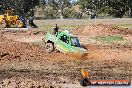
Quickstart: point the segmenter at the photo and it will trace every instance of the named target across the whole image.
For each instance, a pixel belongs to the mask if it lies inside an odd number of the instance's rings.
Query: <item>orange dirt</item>
[[[54,54],[49,54],[46,52],[45,51],[45,50],[40,47],[39,46],[26,43],[11,41],[13,40],[2,38],[0,38],[0,46],[1,44],[0,49],[0,51],[2,55],[1,55],[1,60],[7,60],[5,59],[12,60],[18,60],[16,59],[23,60],[32,60],[47,59],[52,59],[53,57],[55,58],[59,58],[58,56],[60,56],[58,52],[56,55],[57,57],[54,57],[55,54],[53,53]],[[6,53],[6,55],[3,55],[4,54]]]

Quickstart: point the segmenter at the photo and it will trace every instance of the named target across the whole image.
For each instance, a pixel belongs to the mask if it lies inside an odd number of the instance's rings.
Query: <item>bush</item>
[[[119,41],[123,41],[123,37],[119,35],[112,35],[108,36],[104,35],[106,36],[96,36],[96,38],[95,39],[99,41],[108,42],[114,42]]]

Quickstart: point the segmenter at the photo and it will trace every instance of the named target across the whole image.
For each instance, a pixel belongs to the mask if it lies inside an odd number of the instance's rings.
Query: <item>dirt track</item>
[[[53,52],[52,54],[48,54],[42,47],[42,43],[41,39],[43,38],[43,33],[41,33],[35,34],[29,31],[27,32],[19,32],[11,33],[9,32],[1,33],[0,44],[0,75],[1,85],[6,88],[7,85],[8,87],[12,85],[16,87],[16,86],[20,86],[20,88],[30,88],[35,86],[37,88],[42,88],[47,85],[50,86],[55,86],[56,84],[65,83],[78,83],[78,78],[81,76],[80,71],[82,67],[86,68],[91,74],[91,79],[131,79],[132,77],[132,49],[131,42],[128,48],[126,43],[126,45],[118,45],[117,43],[117,46],[108,44],[106,45],[98,45],[98,43],[92,45],[84,41],[85,45],[89,50],[88,56],[85,56],[85,58],[79,58],[71,57],[70,55],[59,53]],[[113,26],[100,24],[98,25],[87,26],[83,28],[82,34],[80,34],[77,30],[81,30],[79,29],[76,30],[73,32],[81,36],[93,36],[93,34],[97,35],[110,34],[110,35],[115,34],[120,34],[124,36],[124,37],[128,36],[128,40],[131,40],[131,32],[128,32],[128,30],[123,31],[118,28],[113,28]],[[100,29],[104,29],[101,32]],[[81,38],[83,42],[83,39]]]

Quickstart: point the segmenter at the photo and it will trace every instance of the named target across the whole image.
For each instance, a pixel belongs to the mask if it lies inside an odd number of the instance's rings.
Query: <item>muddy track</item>
[[[131,45],[122,45],[118,44],[112,45],[89,45],[85,45],[89,50],[89,51],[85,58],[80,58],[66,54],[55,52],[54,52],[50,54],[46,52],[44,48],[40,46],[42,44],[36,44],[28,43],[20,41],[23,37],[28,40],[30,39],[34,40],[36,39],[41,40],[41,36],[45,32],[33,32],[29,31],[27,32],[9,32],[1,33],[0,36],[0,81],[1,79],[0,84],[1,85],[5,88],[9,87],[10,86],[14,86],[11,88],[14,88],[20,86],[20,88],[24,87],[25,88],[45,88],[46,85],[51,86],[57,86],[53,84],[68,83],[78,83],[78,79],[80,78],[81,74],[81,68],[85,68],[89,71],[91,75],[91,79],[131,79],[132,77],[132,60],[131,62],[132,54],[132,49]],[[96,28],[101,26],[101,28],[105,27],[104,30],[106,29],[105,34],[109,33],[107,29],[111,28],[111,25],[108,26],[100,24],[95,26],[95,27],[97,31],[98,28]],[[89,36],[89,34],[93,35],[95,30],[92,32],[86,31],[87,29],[85,31]],[[99,30],[100,32],[94,34],[100,35],[104,34]],[[127,31],[125,32],[120,33],[124,35],[126,34],[130,36],[130,34],[127,34]],[[114,32],[111,32],[110,34],[118,33],[120,32],[118,31]],[[40,36],[38,37],[33,37],[35,36]],[[57,87],[61,88],[60,86]]]

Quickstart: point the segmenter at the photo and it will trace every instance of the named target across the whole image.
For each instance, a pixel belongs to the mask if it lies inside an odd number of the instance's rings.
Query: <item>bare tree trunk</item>
[[[63,19],[63,6],[62,4],[60,12],[61,14],[60,18]]]
[[[63,19],[63,8],[64,2],[62,1],[60,1],[60,19]]]

